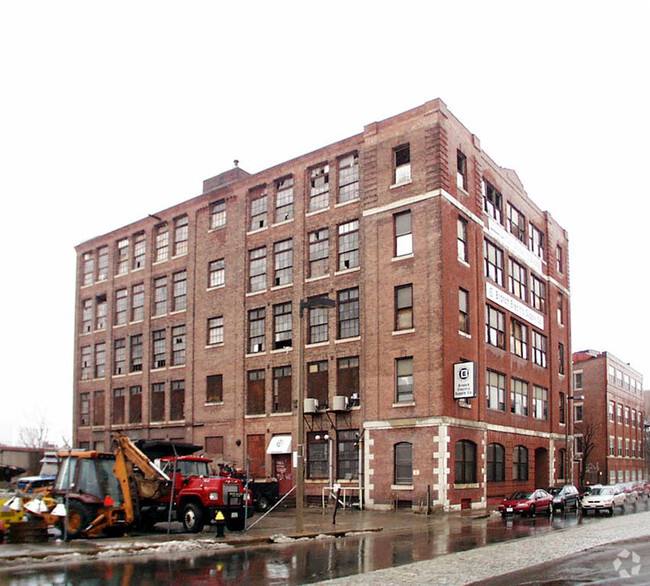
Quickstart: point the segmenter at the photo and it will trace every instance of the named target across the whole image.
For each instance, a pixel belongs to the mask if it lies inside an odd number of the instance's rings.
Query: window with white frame
[[[134,235],[134,244],[133,265],[133,269],[137,269],[145,267],[146,253],[146,236],[144,232],[141,232]]]
[[[223,316],[217,316],[208,319],[207,324],[207,341],[208,345],[212,345],[221,344],[224,342],[224,320]]]
[[[486,305],[486,343],[505,350],[505,314],[490,305]]]
[[[209,262],[208,269],[208,287],[210,288],[223,286],[225,283],[225,258],[214,260]]]
[[[329,271],[329,232],[328,228],[323,228],[309,233],[309,276],[312,278],[327,275]]]
[[[457,255],[458,259],[464,262],[468,262],[469,258],[468,253],[468,221],[460,215],[457,220]]]
[[[167,312],[167,278],[165,276],[154,279],[154,292],[153,315],[156,316],[165,315]]]
[[[167,223],[163,223],[156,226],[155,231],[155,253],[154,262],[161,262],[167,260],[169,257],[169,232]]]
[[[181,311],[186,309],[187,305],[187,271],[183,270],[173,274],[172,279],[172,312]]]
[[[98,249],[97,281],[102,281],[106,281],[108,277],[109,267],[109,250],[108,246],[103,246]]]
[[[410,145],[406,144],[394,149],[393,153],[394,161],[394,184],[398,185],[399,184],[406,183],[411,181]]]
[[[93,283],[95,268],[94,254],[91,252],[86,252],[83,256],[83,276],[82,285],[89,285]]]
[[[267,255],[266,245],[252,250],[249,253],[249,292],[262,291],[266,289]]]
[[[457,150],[457,187],[463,190],[463,191],[467,191],[467,158],[461,150]]]
[[[505,412],[506,408],[506,376],[498,372],[488,369],[486,375],[486,392],[487,408],[500,411]]]
[[[129,267],[129,238],[124,238],[117,241],[116,246],[116,274],[118,275],[127,274]]]
[[[312,344],[328,341],[328,308],[316,307],[309,308],[308,323],[308,343]]]
[[[529,222],[528,226],[529,232],[529,244],[530,248],[536,256],[543,260],[545,255],[545,234],[531,223]]]
[[[511,234],[512,234],[525,245],[527,244],[526,218],[519,210],[510,203],[508,203],[508,227]]]
[[[293,241],[291,238],[274,244],[274,285],[279,286],[292,283],[293,277]]]
[[[210,205],[210,229],[214,229],[222,227],[226,225],[226,204],[224,199],[220,199]]]
[[[289,176],[275,181],[276,193],[276,199],[275,222],[278,223],[290,220],[294,217],[294,180],[293,176]]]
[[[533,307],[543,313],[546,313],[546,283],[544,282],[534,275],[531,275],[531,303]]]
[[[329,207],[329,165],[325,164],[314,168],[310,172],[310,190],[309,211],[312,212]]]
[[[359,336],[360,332],[359,295],[359,289],[355,287],[338,292],[337,308],[338,310],[338,339],[341,339]]]
[[[498,222],[502,224],[502,195],[490,182],[483,178],[482,187],[484,206],[484,210],[493,218]]]
[[[548,420],[548,389],[542,387],[537,385],[533,385],[533,390],[532,413],[533,418],[537,419]]]
[[[128,310],[128,293],[127,289],[118,289],[115,294],[115,308],[114,325],[121,325],[126,324],[127,320]]]
[[[518,320],[514,318],[511,318],[510,347],[512,353],[524,359],[528,359],[528,327]]]
[[[504,252],[490,241],[486,239],[485,242],[485,273],[488,278],[499,285],[504,286]]]
[[[509,269],[508,280],[508,286],[510,293],[522,300],[527,302],[528,294],[528,280],[527,271],[525,267],[510,257],[508,260]]]
[[[186,255],[188,251],[189,235],[189,221],[187,215],[176,218],[174,221],[174,256]]]
[[[396,389],[396,402],[413,402],[414,398],[413,375],[413,357],[405,357],[403,358],[396,358],[395,363]]]
[[[144,318],[145,289],[144,283],[133,285],[132,289],[131,312],[131,322],[142,321]]]
[[[519,379],[511,378],[510,407],[511,413],[518,415],[527,416],[529,415],[529,398],[528,383]]]
[[[394,215],[395,249],[395,256],[397,257],[409,255],[413,253],[412,215],[410,211],[406,211]]]
[[[352,220],[338,226],[338,271],[359,267],[359,220]]]
[[[268,225],[268,199],[266,187],[262,187],[250,192],[250,213],[251,219],[250,230],[256,230],[264,228]]]
[[[339,183],[338,202],[341,203],[359,198],[359,162],[357,153],[353,153],[339,159]]]
[[[548,358],[548,340],[546,336],[535,330],[532,330],[532,359],[534,363],[544,368],[547,368]]]

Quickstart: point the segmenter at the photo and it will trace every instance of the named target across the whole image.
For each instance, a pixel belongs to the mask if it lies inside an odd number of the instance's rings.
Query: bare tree
[[[585,485],[585,479],[590,462],[590,457],[597,444],[597,441],[601,426],[601,423],[582,422],[575,425],[575,435],[578,435],[582,437],[582,464],[580,468],[580,486]]]
[[[38,414],[32,424],[21,427],[19,431],[19,437],[20,441],[25,447],[36,448],[45,448],[50,446],[48,440],[49,428],[44,416],[42,414]]]

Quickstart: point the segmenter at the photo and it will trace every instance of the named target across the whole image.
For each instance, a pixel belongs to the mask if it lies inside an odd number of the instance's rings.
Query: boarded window
[[[246,413],[250,415],[261,414],[265,413],[265,370],[256,370],[248,372],[247,393],[247,409]]]
[[[206,402],[210,403],[215,402],[223,402],[223,378],[222,374],[217,374],[215,375],[208,375],[206,378]]]

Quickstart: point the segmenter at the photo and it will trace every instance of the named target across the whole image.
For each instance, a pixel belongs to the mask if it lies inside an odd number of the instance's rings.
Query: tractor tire
[[[79,501],[75,500],[70,500],[68,504],[67,521],[67,540],[75,539],[81,536],[88,525],[94,520],[95,516],[91,508]]]
[[[192,503],[188,503],[183,509],[182,520],[184,528],[187,532],[194,533],[198,533],[202,531],[204,526],[204,513],[203,508]]]

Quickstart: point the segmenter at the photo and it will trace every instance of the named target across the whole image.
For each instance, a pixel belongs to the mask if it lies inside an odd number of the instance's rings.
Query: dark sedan
[[[553,496],[553,510],[555,511],[559,510],[563,513],[571,509],[578,511],[580,500],[580,495],[578,490],[573,484],[566,484],[568,485],[550,487],[547,491]]]
[[[504,518],[510,515],[527,515],[534,516],[536,513],[543,512],[548,515],[552,514],[553,502],[553,496],[543,489],[537,489],[533,491],[518,491],[507,498],[499,505],[499,511]]]

